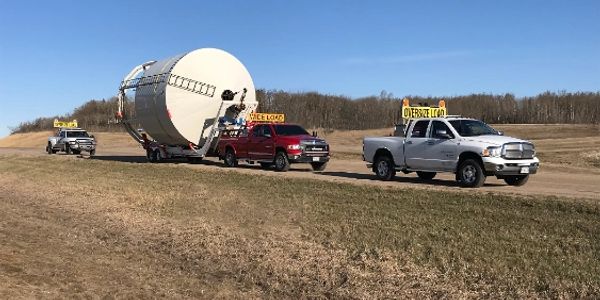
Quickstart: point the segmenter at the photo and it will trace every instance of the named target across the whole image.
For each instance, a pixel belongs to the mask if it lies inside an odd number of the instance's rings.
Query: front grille
[[[503,153],[502,157],[506,159],[529,159],[533,158],[535,154],[535,150],[533,145],[529,143],[510,143],[504,145],[503,149]]]
[[[85,139],[80,139],[76,140],[78,144],[83,145],[89,145],[93,144],[91,140]]]
[[[329,151],[329,147],[327,143],[318,141],[307,141],[301,143],[303,149],[303,153],[308,156],[327,156]]]

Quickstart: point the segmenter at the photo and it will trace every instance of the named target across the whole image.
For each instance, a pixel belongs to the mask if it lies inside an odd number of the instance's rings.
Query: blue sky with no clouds
[[[120,80],[135,65],[150,60],[160,59],[197,48],[214,47],[225,49],[238,57],[250,71],[257,87],[290,91],[314,91],[358,97],[376,95],[385,90],[397,96],[412,95],[447,96],[474,93],[514,93],[518,96],[530,96],[547,90],[600,91],[600,1],[273,1],[72,1],[0,1],[0,137],[9,134],[8,127],[36,117],[67,113],[89,99],[109,98],[115,94]]]

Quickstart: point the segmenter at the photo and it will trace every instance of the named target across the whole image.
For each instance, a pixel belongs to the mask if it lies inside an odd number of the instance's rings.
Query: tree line
[[[574,93],[560,92],[546,92],[536,96],[517,98],[512,94],[497,95],[489,94],[473,94],[464,96],[436,97],[406,96],[412,105],[436,105],[440,99],[445,99],[449,114],[475,118],[493,124],[552,124],[556,123],[577,124],[585,123],[594,124],[600,123],[600,92],[578,92]],[[303,92],[293,93],[275,90],[257,90],[257,98],[259,102],[258,112],[268,112],[285,113],[287,122],[297,123],[309,128],[338,129],[349,130],[383,128],[392,126],[400,121],[402,99],[384,91],[378,96],[353,99],[348,97],[322,94],[315,92]],[[70,113],[63,116],[41,117],[31,121],[26,121],[11,129],[11,133],[19,133],[52,129],[54,119],[68,120],[77,119],[79,126],[91,131],[118,131],[122,128],[115,122],[114,117],[117,107],[117,101],[115,97],[105,100],[90,100]],[[133,102],[128,102],[128,111],[133,111]]]
[[[491,124],[553,124],[557,123],[578,124],[584,123],[595,124],[600,123],[600,92],[581,92],[573,93],[561,92],[557,93],[547,92],[531,97],[517,98],[512,94],[497,95],[489,94],[473,94],[464,96],[442,97],[430,97],[410,96],[398,98],[384,91],[379,96],[375,96],[356,99],[340,96],[319,94],[314,92],[292,93],[281,91],[270,91],[258,90],[259,111],[285,113],[288,121],[301,124],[310,128],[341,129],[369,129],[389,127],[401,121],[401,104],[403,98],[409,98],[411,105],[437,105],[440,99],[445,99],[448,110],[448,114],[457,115],[479,119]]]

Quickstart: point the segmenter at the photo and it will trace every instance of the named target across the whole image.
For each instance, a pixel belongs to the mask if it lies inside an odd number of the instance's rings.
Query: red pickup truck
[[[251,163],[259,162],[262,168],[267,169],[273,167],[278,171],[287,171],[292,163],[310,163],[314,171],[323,171],[330,158],[329,151],[329,145],[322,139],[310,135],[305,129],[298,125],[281,123],[258,123],[251,124],[244,128],[223,132],[218,143],[219,158],[224,161],[225,166],[230,167],[237,166],[239,160]]]

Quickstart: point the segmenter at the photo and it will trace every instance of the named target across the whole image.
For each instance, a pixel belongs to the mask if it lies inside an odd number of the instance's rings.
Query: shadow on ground
[[[391,182],[399,182],[415,184],[426,185],[444,186],[453,187],[460,187],[457,181],[451,180],[437,179],[427,180],[423,180],[417,177],[412,177],[396,176]],[[353,179],[366,180],[379,180],[375,175],[371,174],[358,173],[350,172],[325,172],[316,173],[327,176],[349,178]],[[491,183],[485,183],[485,187],[504,186],[506,184]]]

